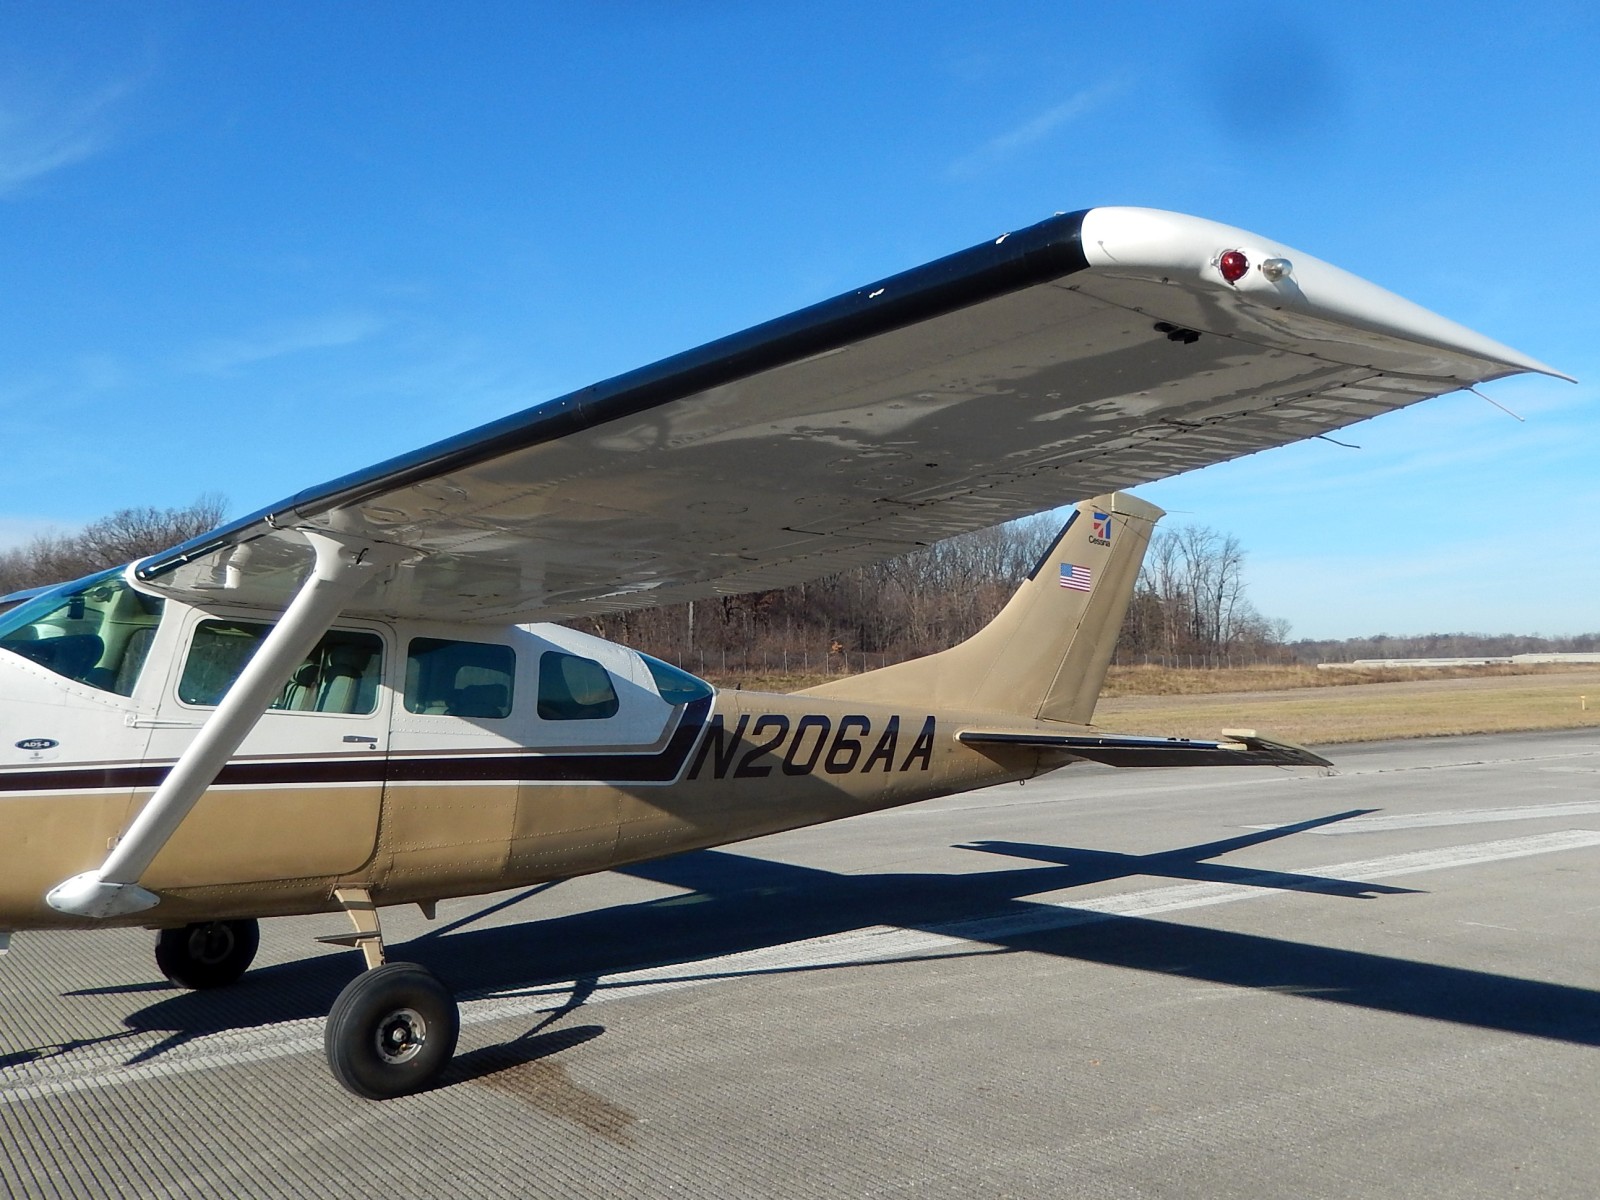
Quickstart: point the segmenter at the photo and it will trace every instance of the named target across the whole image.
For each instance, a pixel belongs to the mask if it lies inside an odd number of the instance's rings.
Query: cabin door
[[[386,677],[394,660],[394,634],[385,626],[371,622],[342,623],[324,636],[293,675],[219,777],[153,863],[142,882],[154,889],[331,877],[358,871],[371,860],[377,842],[392,701]],[[256,615],[193,611],[183,612],[184,626],[153,725],[149,754],[152,761],[175,761],[216,706],[270,627]]]

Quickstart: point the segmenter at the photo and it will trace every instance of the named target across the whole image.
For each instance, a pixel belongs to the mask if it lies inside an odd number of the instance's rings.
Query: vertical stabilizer
[[[1164,512],[1132,495],[1117,493],[1081,502],[1044,556],[998,616],[969,640],[943,652],[819,686],[806,693],[894,703],[911,702],[1079,724],[1089,723],[1155,522]]]

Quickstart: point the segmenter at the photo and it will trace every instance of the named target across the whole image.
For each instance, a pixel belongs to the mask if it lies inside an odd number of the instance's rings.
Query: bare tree
[[[226,501],[215,493],[203,495],[187,507],[160,509],[150,506],[122,509],[85,527],[75,540],[84,556],[106,566],[129,562],[171,547],[216,527],[224,516]]]
[[[0,553],[0,595],[80,577],[95,571],[124,564],[174,546],[218,526],[226,510],[226,499],[214,493],[203,495],[189,506],[161,509],[149,506],[122,509],[91,523],[76,534],[48,533],[36,536],[24,547]]]
[[[1118,654],[1125,659],[1141,656],[1171,661],[1181,657],[1214,661],[1235,653],[1278,654],[1288,630],[1287,622],[1269,620],[1257,612],[1246,597],[1243,569],[1245,554],[1237,537],[1201,525],[1189,524],[1161,529],[1153,536],[1119,640]]]

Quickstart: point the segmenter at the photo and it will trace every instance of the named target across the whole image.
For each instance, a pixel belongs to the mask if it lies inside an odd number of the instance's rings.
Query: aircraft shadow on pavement
[[[908,873],[845,875],[718,850],[701,851],[622,868],[629,875],[687,889],[683,895],[512,925],[472,928],[473,921],[526,900],[553,884],[532,888],[390,949],[391,959],[422,962],[464,998],[549,986],[554,1011],[511,1042],[479,1052],[444,1082],[468,1078],[576,1044],[539,1032],[606,987],[609,975],[650,967],[683,967],[672,979],[717,979],[752,974],[844,969],[835,963],[728,971],[694,968],[705,960],[873,926],[896,926],[969,938],[972,948],[933,955],[1023,951],[1246,988],[1265,989],[1321,1001],[1587,1045],[1600,1045],[1600,991],[1255,935],[1031,902],[1027,897],[1134,876],[1241,885],[1352,899],[1402,894],[1415,889],[1227,865],[1213,858],[1369,812],[1355,810],[1206,844],[1145,855],[1001,842],[978,843],[968,848],[1044,864],[960,874]],[[145,1060],[203,1034],[325,1015],[339,990],[360,968],[354,953],[259,968],[227,990],[172,994],[129,1015],[128,1028],[168,1035],[137,1057]],[[884,968],[885,959],[848,965]],[[602,1027],[585,1025],[585,1041]]]

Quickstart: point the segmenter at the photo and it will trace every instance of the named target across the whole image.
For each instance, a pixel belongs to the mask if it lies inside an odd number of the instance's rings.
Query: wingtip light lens
[[[1264,259],[1260,265],[1261,273],[1270,281],[1276,283],[1289,276],[1293,269],[1291,261],[1282,257]]]
[[[1250,264],[1245,254],[1237,250],[1230,250],[1223,253],[1218,260],[1218,268],[1224,280],[1231,284],[1236,283],[1247,273]]]

